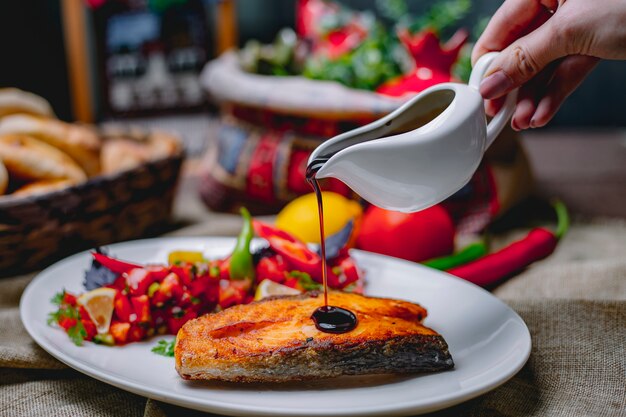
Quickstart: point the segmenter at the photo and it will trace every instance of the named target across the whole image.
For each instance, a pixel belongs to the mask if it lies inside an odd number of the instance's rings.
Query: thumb
[[[566,55],[564,42],[558,42],[557,26],[556,19],[552,18],[531,33],[517,40],[501,52],[494,60],[487,73],[487,77],[480,83],[480,93],[487,99],[494,99],[502,96],[530,80],[551,62]]]

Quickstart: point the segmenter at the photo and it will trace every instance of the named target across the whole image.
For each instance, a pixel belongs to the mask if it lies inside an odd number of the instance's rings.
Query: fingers
[[[564,101],[580,84],[593,69],[599,60],[598,58],[579,55],[573,55],[565,58],[558,66],[544,96],[540,99],[536,110],[530,121],[530,127],[535,128],[545,126],[554,116]]]
[[[494,60],[489,70],[488,75],[480,84],[480,92],[486,99],[494,99],[502,96],[525,83],[534,77],[551,62],[566,55],[565,46],[557,38],[555,19],[551,19],[529,34],[515,41],[500,53]]]
[[[547,20],[550,15],[547,8],[554,10],[557,6],[557,0],[506,0],[496,12],[490,21],[480,38],[476,43],[472,52],[472,63],[475,64],[479,57],[488,52],[503,50],[520,37],[525,35],[540,25],[537,20]]]
[[[519,91],[517,105],[511,120],[511,125],[513,129],[519,131],[530,127],[531,119],[535,112],[537,107],[537,101],[542,97],[546,90],[548,85],[552,79],[556,68],[560,61],[557,61],[548,66],[530,81],[522,86]]]

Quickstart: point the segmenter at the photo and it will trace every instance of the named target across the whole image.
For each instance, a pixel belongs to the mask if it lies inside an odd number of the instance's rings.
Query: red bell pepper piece
[[[142,268],[142,266],[137,264],[112,258],[106,255],[92,251],[92,255],[95,260],[107,268],[116,273],[121,274],[126,273],[135,268]]]
[[[294,269],[302,272],[306,272],[314,278],[321,279],[322,272],[321,261],[321,257],[316,253],[310,250],[307,245],[286,232],[254,219],[253,226],[257,235],[267,240],[271,248],[276,252]]]
[[[118,291],[116,294],[114,301],[114,311],[116,316],[119,321],[124,322],[130,322],[130,316],[134,311],[131,303],[127,296]]]
[[[150,301],[148,296],[144,294],[144,295],[133,297],[131,297],[131,301],[136,318],[134,322],[141,323],[145,323],[150,322],[151,317],[150,306]]]
[[[448,273],[465,279],[475,284],[482,286],[489,286],[495,284],[500,280],[524,268],[534,262],[544,258],[551,254],[557,246],[558,240],[555,234],[550,230],[543,228],[535,228],[529,232],[526,237],[513,243],[497,252],[485,256],[477,260],[458,267],[447,270]]]

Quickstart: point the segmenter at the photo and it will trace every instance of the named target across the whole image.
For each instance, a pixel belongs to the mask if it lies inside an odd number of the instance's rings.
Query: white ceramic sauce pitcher
[[[377,206],[387,209],[405,212],[414,212],[429,207],[442,201],[460,189],[468,182],[479,165],[485,151],[495,139],[513,114],[517,91],[509,93],[501,110],[487,125],[483,99],[478,90],[479,85],[487,69],[498,53],[494,52],[482,56],[473,69],[468,85],[456,83],[443,83],[424,90],[392,113],[372,123],[329,139],[314,150],[309,160],[309,165],[316,164],[322,167],[317,171],[316,178],[334,177],[341,180],[366,200]]]

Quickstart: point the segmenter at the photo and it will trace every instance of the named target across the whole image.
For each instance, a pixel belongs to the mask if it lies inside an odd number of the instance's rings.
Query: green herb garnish
[[[288,277],[292,277],[297,279],[300,285],[305,291],[318,290],[322,288],[322,285],[313,280],[311,276],[307,273],[300,271],[292,271],[288,273]]]
[[[158,341],[157,345],[151,349],[152,352],[163,356],[172,357],[174,356],[174,348],[176,339],[173,339],[169,341],[165,340]]]

